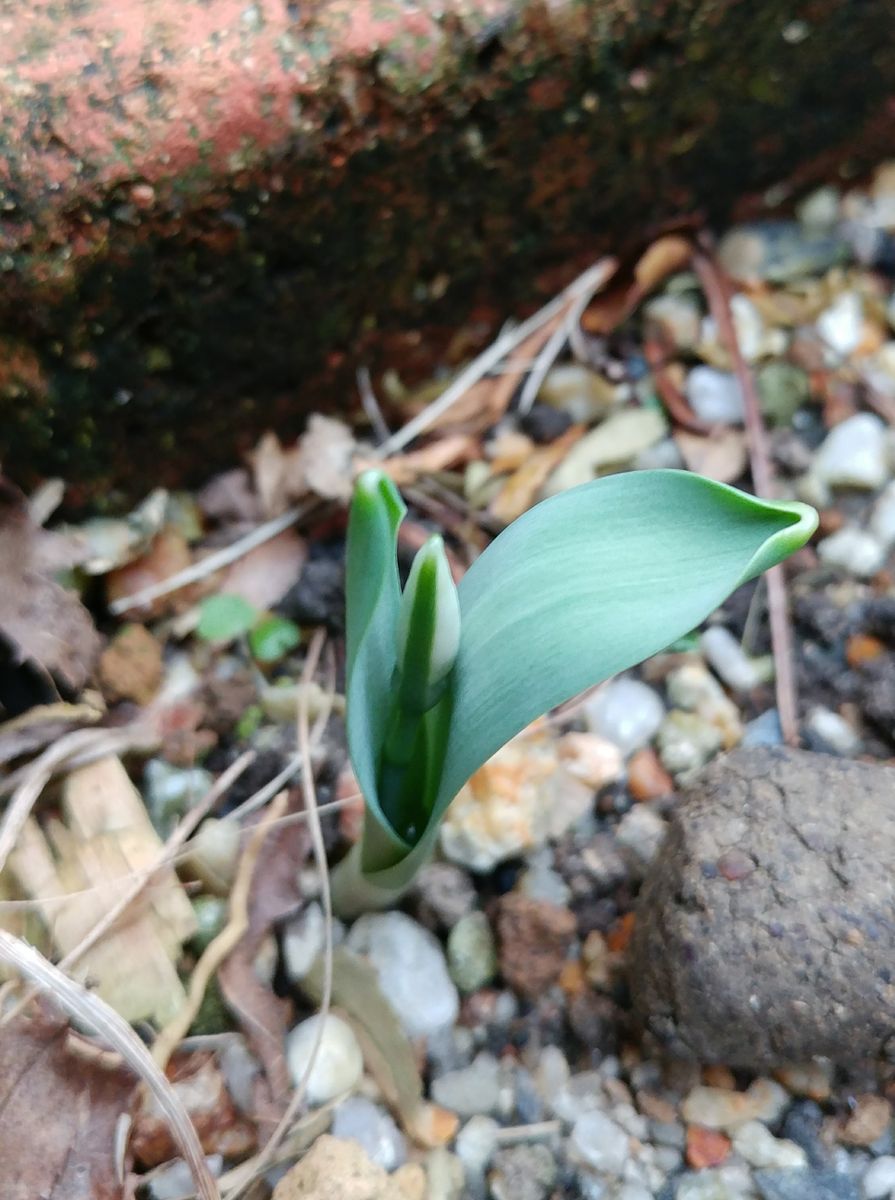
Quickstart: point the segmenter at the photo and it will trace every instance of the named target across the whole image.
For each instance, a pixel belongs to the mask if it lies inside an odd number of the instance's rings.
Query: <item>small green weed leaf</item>
[[[276,614],[261,619],[249,632],[249,647],[254,658],[260,662],[267,663],[277,662],[301,643],[301,634],[297,624]]]
[[[218,594],[205,599],[200,605],[200,617],[196,632],[199,637],[209,642],[226,643],[248,632],[258,619],[258,612],[254,607],[240,596],[228,594]]]
[[[351,603],[364,593],[365,614],[354,614],[354,660],[364,660],[368,669],[349,678],[349,737],[356,774],[368,806],[360,868],[367,882],[389,890],[403,887],[426,858],[447,805],[477,768],[535,718],[587,688],[653,655],[698,626],[737,586],[784,559],[807,541],[816,526],[816,513],[803,504],[765,502],[722,484],[682,471],[644,471],[614,475],[574,488],[539,504],[507,528],[477,560],[459,585],[460,645],[450,685],[450,706],[435,711],[442,724],[436,771],[428,770],[419,800],[421,818],[413,845],[397,836],[380,809],[375,759],[383,736],[380,714],[386,707],[395,666],[394,633],[399,594],[393,572],[395,538],[400,517],[391,490],[389,511],[374,519],[370,479],[361,505],[371,541],[363,550],[367,563],[375,558],[378,584],[375,603],[356,577],[357,591],[351,592],[352,542],[349,546],[349,638],[352,625]],[[363,693],[352,691],[362,679]]]

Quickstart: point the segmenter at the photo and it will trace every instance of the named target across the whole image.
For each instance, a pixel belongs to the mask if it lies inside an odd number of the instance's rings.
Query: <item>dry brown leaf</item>
[[[633,313],[640,302],[668,276],[682,269],[688,264],[692,254],[692,244],[686,237],[670,234],[655,240],[633,264],[622,264],[607,286],[588,306],[582,318],[582,327],[586,332],[597,335],[605,335],[612,332]]]
[[[147,704],[157,692],[163,676],[162,646],[144,626],[136,623],[124,626],[116,635],[101,655],[99,663],[99,676],[105,696],[112,701],[129,699],[141,704]]]
[[[102,718],[102,710],[88,703],[76,704],[57,703],[38,706],[0,725],[0,764],[8,763],[25,754],[32,754],[43,749],[74,729],[94,724]]]
[[[584,432],[584,426],[579,425],[571,427],[551,444],[537,448],[504,484],[489,507],[490,515],[507,525],[517,518],[535,503],[541,490],[550,474]]]
[[[87,681],[100,648],[99,638],[89,614],[76,595],[59,585],[48,573],[44,551],[50,536],[32,522],[24,496],[8,481],[0,480],[0,636],[9,646],[7,670],[12,674],[30,662],[73,692],[79,691]],[[7,690],[5,684],[0,694],[0,706],[17,707],[12,699],[3,700]]]
[[[263,516],[260,498],[252,489],[249,471],[241,466],[216,476],[198,492],[196,499],[200,509],[208,518],[225,523],[244,523],[250,526],[259,523]]]
[[[486,444],[486,458],[490,462],[492,471],[496,474],[505,473],[517,470],[530,457],[534,450],[534,442],[525,434],[516,430],[504,430]]]
[[[217,977],[224,998],[237,1017],[251,1046],[261,1062],[266,1079],[265,1091],[257,1097],[256,1114],[260,1120],[275,1122],[282,1112],[280,1104],[288,1093],[290,1078],[284,1052],[288,1021],[288,1005],[260,981],[254,967],[256,956],[275,924],[298,910],[302,901],[298,883],[299,871],[309,852],[310,844],[304,823],[279,824],[267,836],[259,854],[264,867],[253,874],[248,910],[249,930],[219,969]]]
[[[300,482],[302,491],[289,493],[294,496],[310,491],[322,498],[347,502],[351,497],[355,472],[353,461],[356,443],[349,427],[339,420],[315,414],[310,417],[307,430],[299,441],[300,453],[297,461],[296,476],[289,486],[294,489]]]
[[[136,1085],[132,1075],[118,1065],[117,1057],[98,1053],[92,1045],[71,1034],[66,1024],[34,1008],[4,1028],[0,1037],[0,1166],[5,1200],[121,1200],[123,1191],[116,1164],[118,1118],[130,1112]]]
[[[300,442],[285,450],[275,433],[267,432],[261,439],[256,447],[248,456],[253,475],[255,490],[260,500],[263,515],[268,518],[275,517],[286,511],[291,501],[308,491],[304,460]]]
[[[218,592],[239,596],[261,611],[271,609],[297,581],[307,556],[307,544],[294,530],[288,529],[249,551],[229,567],[221,577],[217,587]]]
[[[644,356],[652,371],[656,391],[666,410],[676,425],[695,434],[704,436],[711,432],[710,426],[699,419],[693,411],[683,390],[684,370],[680,363],[668,360],[666,348],[655,338],[647,336],[643,344]]]
[[[393,456],[380,463],[381,469],[400,487],[414,484],[420,477],[460,465],[480,456],[480,447],[478,439],[468,434],[457,433],[443,436],[414,451]]]
[[[709,436],[703,436],[678,429],[673,436],[688,469],[723,483],[733,483],[742,477],[748,464],[748,449],[745,434],[740,430],[729,428],[719,428]]]
[[[635,267],[634,274],[637,282],[643,294],[650,292],[671,275],[685,269],[689,264],[692,253],[692,242],[687,238],[672,233],[655,240],[646,250]]]
[[[253,1124],[239,1113],[227,1090],[224,1077],[209,1053],[195,1053],[175,1059],[169,1068],[167,1074],[191,1119],[206,1154],[220,1154],[228,1158],[242,1158],[253,1152],[257,1143],[257,1135]],[[155,1098],[145,1089],[141,1095],[130,1140],[130,1148],[139,1165],[149,1168],[165,1162],[179,1154],[179,1147],[172,1134],[169,1120],[161,1111]]]

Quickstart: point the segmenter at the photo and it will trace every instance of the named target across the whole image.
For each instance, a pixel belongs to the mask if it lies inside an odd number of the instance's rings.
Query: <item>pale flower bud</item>
[[[452,669],[459,649],[460,633],[460,614],[458,594],[453,581],[441,536],[430,537],[416,555],[401,599],[397,628],[397,657],[400,680],[400,701],[406,707],[423,712],[436,703],[443,691],[442,685]]]

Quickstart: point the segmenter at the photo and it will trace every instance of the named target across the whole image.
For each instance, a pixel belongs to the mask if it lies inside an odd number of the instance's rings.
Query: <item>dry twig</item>
[[[306,811],[308,815],[316,864],[321,878],[321,897],[325,920],[323,993],[315,1039],[306,1069],[284,1114],[264,1148],[251,1162],[251,1175],[241,1175],[235,1190],[228,1194],[228,1200],[238,1200],[253,1178],[257,1178],[272,1162],[280,1145],[289,1132],[301,1108],[322,1038],[325,1020],[331,1004],[332,988],[332,936],[333,918],[328,866],[319,815],[311,756],[311,740],[307,703],[307,690],[299,688],[298,696],[297,732],[300,752],[303,760],[302,781]],[[304,666],[303,679],[312,677],[322,649],[325,635],[321,629],[313,637]]]
[[[591,266],[546,305],[518,327],[504,332],[464,370],[436,400],[377,448],[376,456],[383,459],[400,450],[420,434],[424,432],[457,402],[480,379],[499,365],[503,359],[536,331],[563,312],[568,304],[586,293],[591,294],[609,278],[615,266],[613,259],[604,258]]]
[[[728,284],[708,239],[704,237],[694,255],[694,267],[705,291],[711,313],[716,322],[720,337],[730,356],[743,393],[745,409],[745,422],[755,494],[770,499],[773,493],[773,474],[758,394],[752,373],[741,352],[731,312]],[[777,565],[766,572],[768,610],[775,671],[776,700],[784,742],[794,746],[799,743],[797,698],[793,662],[793,643],[785,578],[782,566]]]
[[[192,972],[188,986],[186,1003],[159,1033],[153,1044],[152,1055],[155,1062],[163,1069],[179,1043],[188,1031],[200,1007],[209,983],[221,963],[234,949],[249,927],[248,906],[251,883],[261,849],[274,821],[285,812],[288,794],[284,791],[274,798],[267,813],[253,830],[240,860],[230,899],[230,916],[227,924],[207,947]]]
[[[260,525],[243,537],[155,584],[146,587],[128,596],[122,597],[109,604],[109,611],[114,615],[120,615],[132,609],[139,608],[200,580],[231,564],[284,531],[311,512],[320,501],[315,495],[301,505],[296,506]]]

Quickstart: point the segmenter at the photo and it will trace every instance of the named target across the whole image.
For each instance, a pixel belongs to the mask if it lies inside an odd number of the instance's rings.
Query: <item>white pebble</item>
[[[616,745],[627,756],[648,745],[659,729],[665,712],[663,703],[655,691],[647,685],[634,679],[622,677],[610,682],[586,702],[584,710],[587,722],[592,731]]]
[[[829,486],[875,490],[883,486],[888,477],[886,445],[886,427],[879,417],[870,413],[858,413],[835,426],[828,434],[817,453],[811,472],[823,483]]]
[[[307,975],[318,956],[323,950],[325,931],[325,918],[320,904],[315,902],[306,907],[304,911],[286,925],[283,932],[282,945],[283,961],[287,976],[291,982],[297,983]]]
[[[642,1184],[629,1182],[624,1184],[613,1196],[613,1200],[653,1200],[653,1193]]]
[[[308,1101],[314,1105],[324,1104],[341,1094],[350,1091],[360,1080],[363,1068],[363,1056],[355,1034],[347,1023],[333,1014],[328,1013],[307,1086]],[[321,1019],[318,1014],[302,1022],[291,1031],[287,1038],[286,1056],[294,1085],[298,1086],[303,1079],[314,1048]]]
[[[725,626],[715,625],[708,628],[701,636],[701,646],[708,662],[725,684],[737,692],[749,692],[766,679],[766,673],[760,669],[760,664],[746,655],[740,643]]]
[[[882,545],[888,550],[895,544],[895,481],[889,483],[875,502],[869,523],[869,529],[879,540]]]
[[[473,1175],[480,1175],[487,1167],[496,1149],[500,1127],[496,1121],[487,1116],[473,1116],[462,1128],[457,1136],[455,1148],[458,1157],[468,1172]]]
[[[644,314],[647,320],[658,326],[676,349],[693,349],[699,341],[702,321],[699,307],[692,297],[673,294],[666,294],[654,298],[644,305]]]
[[[746,1161],[756,1168],[797,1169],[807,1166],[807,1156],[803,1148],[788,1139],[776,1139],[760,1121],[752,1120],[741,1126],[733,1135],[733,1147]]]
[[[862,335],[864,315],[862,297],[857,293],[852,291],[840,294],[832,304],[819,315],[816,324],[817,330],[824,342],[838,355],[848,355],[859,345]]]
[[[876,574],[885,563],[886,555],[884,548],[874,534],[860,529],[855,526],[846,525],[819,543],[817,549],[820,559],[830,566],[836,567],[859,579],[867,579]]]
[[[852,755],[857,753],[860,748],[860,740],[854,729],[837,713],[821,706],[816,706],[809,712],[806,722],[807,728],[831,750],[840,755]]]
[[[582,1113],[576,1120],[571,1131],[570,1146],[572,1152],[578,1160],[603,1173],[620,1176],[629,1157],[629,1139],[623,1130],[613,1121],[598,1110]]]
[[[692,369],[686,379],[685,392],[690,405],[699,419],[709,424],[742,424],[744,419],[744,403],[742,389],[735,375],[707,366],[700,365]]]
[[[895,1156],[887,1155],[878,1158],[871,1163],[862,1180],[862,1191],[867,1200],[882,1200],[890,1195],[895,1189]]]
[[[381,989],[410,1037],[427,1036],[453,1024],[459,1012],[459,998],[457,990],[449,975],[443,950],[437,939],[405,914],[391,912],[380,914],[366,914],[356,921],[346,938],[348,947],[358,953],[367,955],[377,972]]]

